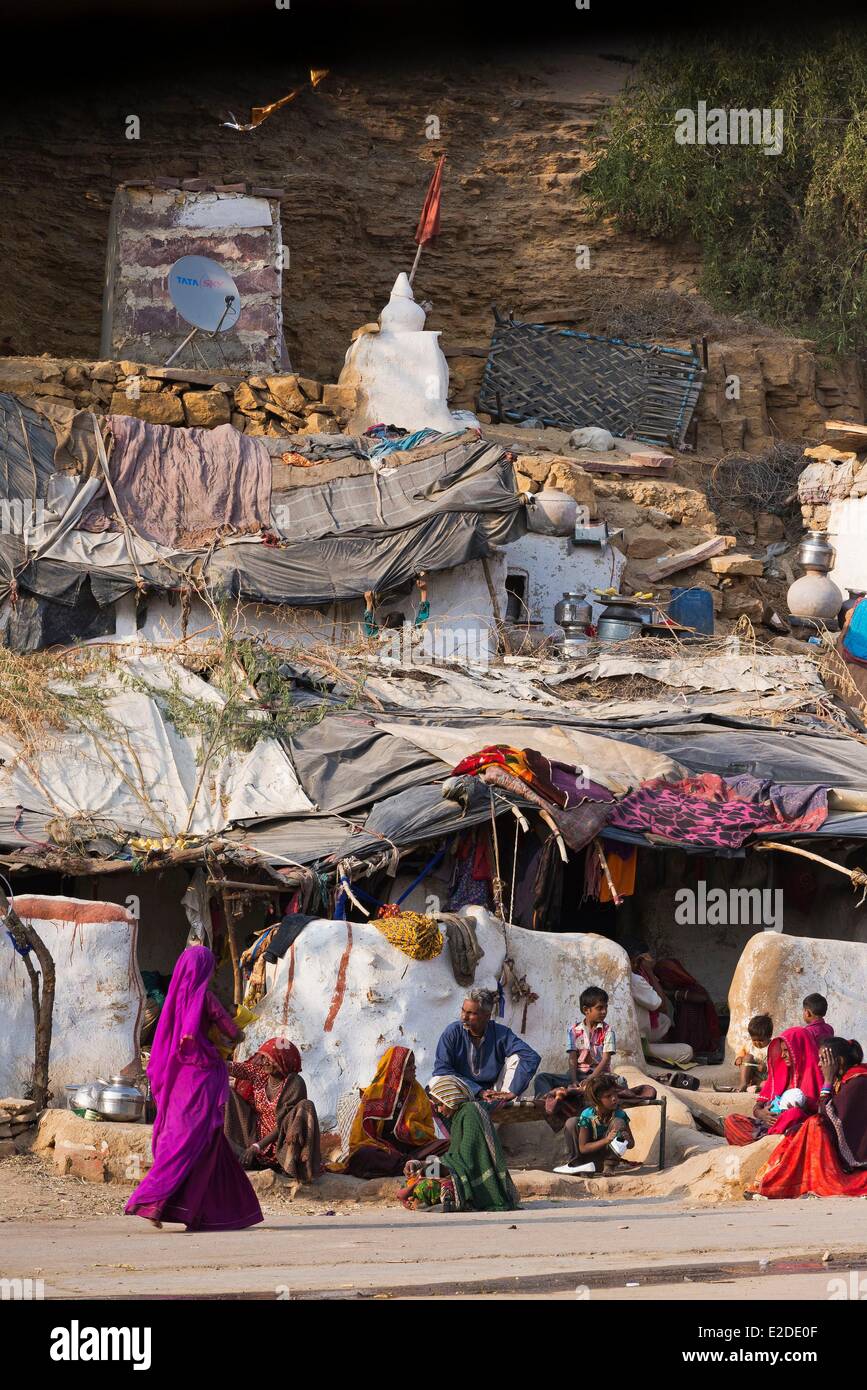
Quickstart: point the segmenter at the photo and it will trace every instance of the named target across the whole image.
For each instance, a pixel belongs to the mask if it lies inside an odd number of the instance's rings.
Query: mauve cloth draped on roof
[[[183,549],[208,545],[217,535],[257,533],[270,526],[271,457],[260,441],[225,425],[212,429],[186,429],[151,424],[131,417],[114,415],[108,417],[114,444],[109,461],[111,479],[123,517],[141,537],[161,545]],[[81,521],[83,530],[120,529],[108,491]]]
[[[827,788],[818,786],[764,786],[755,778],[734,779],[751,797],[747,800],[722,778],[714,774],[706,773],[675,783],[668,783],[658,779],[646,783],[616,804],[609,819],[610,827],[663,837],[675,842],[737,849],[753,836],[780,830],[810,832],[821,826],[827,817]]]

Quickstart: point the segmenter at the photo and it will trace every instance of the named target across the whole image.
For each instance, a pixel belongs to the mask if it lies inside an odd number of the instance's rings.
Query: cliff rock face
[[[85,98],[11,111],[3,121],[0,187],[4,209],[0,238],[3,263],[15,271],[0,284],[0,335],[8,352],[94,358],[98,355],[105,255],[112,198],[119,182],[163,178],[282,188],[284,318],[292,366],[320,379],[336,380],[353,329],[378,314],[399,269],[409,269],[415,249],[413,234],[435,160],[446,151],[441,236],[423,255],[414,288],[435,304],[429,327],[444,329],[444,346],[488,343],[494,303],[524,315],[582,309],[600,276],[616,276],[638,286],[689,289],[699,268],[695,251],[626,237],[587,213],[579,188],[591,132],[631,68],[593,55],[521,54],[479,62],[441,56],[411,72],[384,57],[354,70],[334,70],[323,83],[246,135],[221,126],[231,109],[243,120],[249,106],[275,99],[303,79],[301,68],[242,65],[224,82],[199,74],[190,90],[124,81],[122,102],[90,91]],[[139,115],[141,139],[126,140],[124,112]],[[589,246],[589,265],[578,268],[578,246]]]
[[[0,353],[97,359],[110,207],[119,182],[196,181],[250,193],[279,191],[283,232],[282,307],[291,368],[319,381],[336,382],[354,329],[376,318],[398,271],[409,268],[416,248],[412,237],[437,156],[447,152],[440,237],[423,252],[414,285],[417,298],[434,302],[427,327],[440,330],[451,373],[451,407],[473,407],[493,324],[492,305],[532,321],[562,321],[584,330],[681,344],[708,333],[711,369],[698,411],[696,445],[700,451],[761,450],[771,438],[817,438],[826,415],[862,418],[862,387],[855,364],[822,363],[807,342],[723,327],[695,295],[701,265],[695,245],[658,242],[624,233],[591,211],[581,190],[592,135],[630,70],[629,60],[598,57],[597,44],[582,51],[490,52],[478,60],[429,54],[410,68],[389,54],[333,69],[325,80],[246,135],[221,125],[233,110],[243,122],[250,106],[274,100],[307,77],[301,67],[241,64],[222,80],[204,71],[186,90],[155,78],[145,84],[125,75],[122,89],[10,107],[0,130],[0,257],[10,272],[0,278]],[[140,117],[140,139],[125,139],[126,112]],[[738,377],[738,395],[725,394],[731,376]]]

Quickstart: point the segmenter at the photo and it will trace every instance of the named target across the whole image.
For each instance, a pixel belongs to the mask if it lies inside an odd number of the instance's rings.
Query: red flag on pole
[[[444,153],[439,159],[430,183],[414,238],[419,247],[426,245],[439,233],[440,210],[441,204],[443,166],[446,157]]]

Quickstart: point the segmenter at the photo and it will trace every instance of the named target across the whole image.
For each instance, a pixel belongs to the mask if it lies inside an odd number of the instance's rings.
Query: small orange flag
[[[440,157],[430,183],[414,238],[418,246],[424,246],[434,238],[439,232],[443,168],[446,157],[444,153]]]

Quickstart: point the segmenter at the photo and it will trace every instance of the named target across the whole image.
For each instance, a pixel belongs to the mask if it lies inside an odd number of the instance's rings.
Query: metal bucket
[[[597,632],[599,640],[609,642],[628,640],[641,634],[643,623],[616,618],[602,616],[599,621]]]

